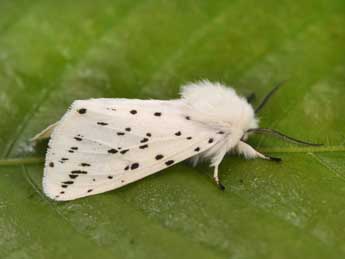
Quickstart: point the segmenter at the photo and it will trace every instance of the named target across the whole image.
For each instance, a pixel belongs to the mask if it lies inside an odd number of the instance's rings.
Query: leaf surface
[[[345,91],[345,5],[343,0],[302,0],[298,2],[265,0],[175,1],[145,0],[141,1],[111,0],[87,1],[37,1],[13,0],[0,2],[0,258],[253,258],[343,258],[345,254],[345,119],[343,115]],[[169,99],[176,98],[181,84],[205,78],[234,86],[243,95],[255,92],[259,100],[278,82],[288,79],[286,84],[260,113],[261,126],[274,128],[301,139],[326,144],[319,148],[295,146],[267,137],[252,137],[250,143],[260,151],[283,158],[283,163],[277,164],[259,160],[247,161],[237,157],[226,157],[220,168],[223,184],[228,188],[222,193],[211,182],[212,170],[205,164],[195,168],[183,163],[121,189],[84,199],[61,203],[51,201],[43,195],[41,186],[45,145],[34,147],[27,141],[38,132],[61,117],[73,100],[102,97],[151,98]]]

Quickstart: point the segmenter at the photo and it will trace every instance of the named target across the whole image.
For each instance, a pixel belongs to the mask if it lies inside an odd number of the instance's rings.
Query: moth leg
[[[248,144],[242,141],[240,141],[237,146],[237,152],[241,155],[243,155],[246,159],[250,159],[259,158],[272,161],[279,162],[283,160],[281,158],[273,157],[266,155],[262,154],[256,150]]]
[[[253,92],[251,93],[250,94],[246,96],[246,99],[248,103],[252,103],[256,98],[255,92],[254,94]]]
[[[214,168],[214,171],[213,178],[215,182],[219,188],[219,189],[223,190],[225,189],[224,185],[222,185],[219,179],[218,170],[218,166],[220,165],[216,165]]]
[[[36,142],[43,139],[49,138],[58,122],[55,123],[50,125],[39,133],[34,136],[34,137],[30,139],[30,141],[35,142]]]
[[[213,154],[213,156],[211,160],[211,167],[214,167],[214,171],[213,178],[215,182],[220,190],[224,190],[225,188],[221,183],[219,178],[218,169],[223,159],[227,152],[227,145],[225,145],[224,143],[214,147],[218,150]]]

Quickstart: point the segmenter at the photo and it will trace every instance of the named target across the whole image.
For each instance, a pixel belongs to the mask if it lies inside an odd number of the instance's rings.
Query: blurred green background
[[[23,258],[217,258],[255,259],[326,258],[345,258],[345,118],[344,114],[345,82],[345,1],[341,0],[262,0],[176,1],[142,0],[54,1],[0,0],[0,258],[12,259]],[[42,193],[41,181],[45,146],[33,147],[28,139],[50,124],[58,120],[73,100],[100,97],[157,98],[164,99],[177,98],[180,84],[206,78],[232,85],[243,95],[254,91],[260,99],[279,81],[289,79],[286,84],[261,113],[261,126],[274,128],[301,139],[326,144],[320,148],[294,146],[266,137],[253,137],[250,142],[261,151],[284,158],[284,163],[278,164],[260,160],[246,161],[237,157],[226,157],[220,168],[222,180],[227,189],[222,193],[211,182],[212,171],[206,163],[195,168],[183,163],[118,190],[76,201],[59,203],[47,199]]]

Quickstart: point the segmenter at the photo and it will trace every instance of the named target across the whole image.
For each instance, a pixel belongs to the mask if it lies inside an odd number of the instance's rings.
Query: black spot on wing
[[[226,133],[223,131],[218,131],[217,134],[218,134],[222,135]]]
[[[129,170],[129,166],[127,166],[123,169],[126,171]]]
[[[173,164],[174,164],[175,161],[173,160],[169,160],[164,163],[168,166],[169,166]]]
[[[52,162],[50,162],[49,165],[50,167],[54,167],[54,163]]]
[[[199,152],[200,151],[200,147],[198,147],[194,149],[195,152]]]
[[[137,114],[137,110],[132,110],[129,112],[133,115]]]
[[[87,192],[89,193],[93,191],[93,189],[89,189]]]
[[[185,139],[190,140],[193,138],[190,136]]]
[[[147,138],[148,137],[151,137],[153,135],[150,133],[146,133]]]
[[[126,134],[123,132],[117,132],[118,137],[119,136],[122,136]]]
[[[72,150],[78,150],[78,147],[74,147],[76,146],[69,148]]]
[[[119,152],[122,154],[126,154],[129,150],[130,149],[126,149]]]
[[[113,176],[108,176],[108,179],[113,179]]]
[[[82,141],[83,139],[81,135],[78,135],[73,138],[78,141]]]
[[[185,116],[186,121],[187,120],[191,120],[190,116]]]
[[[157,154],[159,155],[156,155],[155,159],[158,160],[162,159],[163,158],[165,157],[161,154]]]
[[[85,167],[87,167],[92,166],[88,163],[81,163],[80,166]]]
[[[150,140],[147,138],[143,138],[140,142],[140,143],[144,143]]]
[[[69,174],[69,176],[71,179],[75,179],[80,176],[77,174]]]
[[[215,139],[211,138],[208,140],[208,144],[209,142],[210,144],[214,142],[214,140]]]
[[[182,135],[181,131],[179,131],[174,134],[177,136],[181,136]]]
[[[63,158],[65,157],[61,158],[59,162],[63,164],[64,162],[70,160],[67,158]]]
[[[132,128],[128,127],[124,129],[126,130],[124,131],[130,132],[132,130],[130,129]]]
[[[112,154],[116,154],[118,151],[115,149],[110,149],[109,148],[108,153]]]
[[[61,183],[64,184],[70,185],[74,183],[74,181],[65,181]]]
[[[154,115],[155,116],[159,117],[160,116],[163,114],[160,112],[155,112]]]
[[[71,174],[87,174],[87,171],[77,170],[73,170],[72,169]]]
[[[81,108],[77,110],[79,114],[85,114],[87,111],[87,109],[85,108]]]
[[[148,144],[143,145],[139,146],[140,149],[144,149],[149,147]]]
[[[131,166],[131,170],[134,170],[138,168],[139,167],[139,163],[133,163]]]
[[[109,124],[105,122],[97,122],[98,125],[105,126]]]

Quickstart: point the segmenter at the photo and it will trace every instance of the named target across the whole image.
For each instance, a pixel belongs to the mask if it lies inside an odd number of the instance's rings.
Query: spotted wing
[[[194,156],[210,148],[218,142],[222,140],[223,136],[195,121],[186,112],[186,107],[182,101],[161,101],[118,99],[90,99],[92,100],[76,101],[56,126],[52,134],[46,158],[43,185],[45,194],[54,200],[70,200],[112,190],[136,181],[186,159]]]

